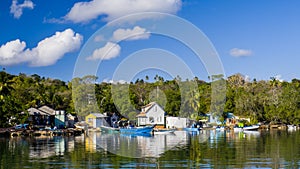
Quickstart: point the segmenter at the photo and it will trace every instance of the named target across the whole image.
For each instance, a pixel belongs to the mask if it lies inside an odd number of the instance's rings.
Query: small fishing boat
[[[258,130],[259,129],[259,125],[250,125],[252,126],[238,127],[234,127],[234,131],[238,131],[251,130]]]
[[[297,128],[297,126],[293,125],[287,125],[289,131],[290,130],[296,130]]]
[[[121,130],[119,128],[115,128],[107,126],[100,126],[101,132],[110,133],[117,133]]]
[[[177,130],[175,129],[154,129],[153,132],[154,130],[154,134],[175,134],[173,133]]]
[[[153,126],[138,127],[130,127],[120,128],[120,133],[123,134],[131,134],[146,133],[151,133],[153,129],[156,125],[151,125]]]
[[[88,124],[84,121],[80,121],[82,122],[78,122],[74,124],[75,127],[79,129],[83,129],[84,130],[88,128]]]
[[[259,125],[253,125],[251,126],[247,126],[243,127],[243,130],[258,130],[259,129]]]

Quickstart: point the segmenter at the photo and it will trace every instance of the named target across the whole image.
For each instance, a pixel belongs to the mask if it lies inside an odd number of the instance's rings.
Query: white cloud
[[[234,48],[230,50],[230,55],[236,57],[251,56],[252,55],[252,51],[247,49],[244,49]]]
[[[24,58],[24,50],[26,46],[26,43],[22,41],[22,42],[18,39],[13,41],[8,42],[0,47],[0,65],[12,65],[24,62],[29,58]]]
[[[118,41],[125,39],[126,40],[131,40],[148,39],[150,37],[150,33],[146,32],[146,29],[144,28],[138,27],[140,26],[136,26],[132,29],[119,29],[115,31],[114,30],[113,36],[113,40]]]
[[[110,21],[119,17],[124,16],[130,14],[141,12],[159,12],[175,14],[180,9],[182,4],[181,0],[93,0],[88,2],[81,2],[75,3],[69,12],[64,18],[65,20],[74,22],[75,23],[80,23],[87,22],[94,19],[98,18],[99,16],[103,16],[105,21]],[[146,15],[141,18],[135,18],[138,19],[149,18]]]
[[[64,56],[65,54],[73,51],[79,48],[80,48],[81,43],[83,38],[80,34],[76,33],[71,29],[66,29],[65,31],[61,32],[56,32],[55,35],[54,35],[39,42],[37,47],[33,49],[32,50],[33,56],[34,54],[36,59],[35,59],[31,61],[31,65],[36,66],[46,66],[54,64],[58,60]]]
[[[102,83],[103,81],[105,83],[118,84],[128,84],[128,82],[124,80],[120,80],[116,81],[107,79],[103,79]]]
[[[19,19],[23,13],[23,9],[27,8],[29,9],[33,9],[34,7],[34,5],[32,1],[30,0],[26,0],[22,3],[24,4],[18,4],[18,1],[17,0],[13,0],[12,3],[12,5],[10,7],[10,14],[11,12],[14,16],[14,18]]]
[[[93,54],[91,56],[87,57],[87,60],[95,60],[99,59],[104,60],[108,60],[116,57],[120,55],[121,47],[117,44],[111,42],[107,42],[105,46],[101,48],[99,48],[93,51]]]
[[[22,42],[18,39],[13,41],[8,42],[0,47],[0,65],[14,65],[26,62],[33,66],[48,66],[54,64],[67,53],[71,52],[79,48],[81,44],[82,40],[82,36],[80,34],[76,33],[71,29],[67,29],[62,32],[56,32],[53,36],[46,38],[38,43],[37,47],[30,49],[26,49],[26,43]]]

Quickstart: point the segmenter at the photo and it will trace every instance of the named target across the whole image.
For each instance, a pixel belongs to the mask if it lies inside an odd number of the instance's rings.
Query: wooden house
[[[167,117],[166,118],[166,128],[175,128],[179,129],[186,128],[188,126],[189,122],[190,121],[186,118],[176,117],[169,116]]]
[[[162,107],[155,102],[152,102],[147,105],[142,107],[142,111],[137,115],[137,122],[138,126],[152,125],[157,124],[155,125],[160,126],[164,127],[165,123],[165,112]]]
[[[31,124],[39,126],[55,126],[58,128],[62,128],[65,126],[66,120],[65,115],[65,111],[61,110],[55,110],[47,106],[43,106],[39,108],[30,108],[26,111],[29,113],[29,119],[28,119]]]
[[[105,118],[108,117],[100,113],[92,113],[88,115],[85,118],[86,123],[90,126],[89,127],[96,129],[97,128],[101,128],[99,127],[105,125],[106,122]]]

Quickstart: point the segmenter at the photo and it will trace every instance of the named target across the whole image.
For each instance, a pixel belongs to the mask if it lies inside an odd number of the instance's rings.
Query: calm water
[[[196,135],[188,134],[182,131],[178,131],[174,134],[147,136],[139,136],[112,134],[90,133],[88,137],[73,137],[17,138],[0,138],[0,168],[40,168],[44,169],[51,168],[300,168],[300,131],[275,131],[249,132],[232,132],[204,131]]]

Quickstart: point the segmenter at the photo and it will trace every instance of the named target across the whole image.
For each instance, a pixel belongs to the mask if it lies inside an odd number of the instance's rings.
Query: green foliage
[[[221,75],[211,76],[212,82],[208,83],[200,80],[196,77],[192,80],[181,81],[179,76],[172,80],[165,81],[163,78],[157,75],[154,83],[148,83],[149,76],[146,76],[146,80],[138,79],[135,83],[125,84],[95,83],[98,77],[92,76],[87,76],[80,78],[75,78],[69,83],[56,79],[45,78],[35,74],[30,76],[23,74],[11,75],[3,71],[0,74],[0,127],[6,127],[18,123],[23,123],[26,118],[26,114],[19,114],[31,107],[38,107],[43,105],[47,105],[55,109],[65,110],[69,113],[76,114],[84,116],[92,112],[114,112],[134,120],[141,107],[153,101],[159,103],[169,116],[178,116],[189,117],[195,119],[199,119],[199,115],[211,113],[224,119],[223,112],[230,112],[242,117],[249,117],[252,123],[263,122],[279,122],[289,124],[300,124],[300,80],[294,79],[290,82],[282,82],[272,78],[267,81],[246,81],[244,77],[239,74],[228,77],[226,80]],[[226,101],[224,100],[222,93],[226,93]]]

